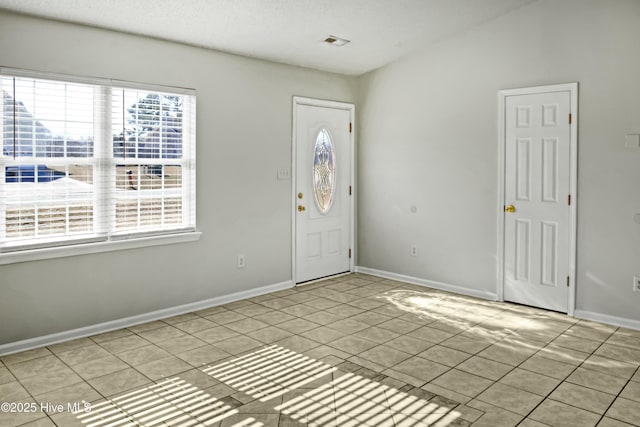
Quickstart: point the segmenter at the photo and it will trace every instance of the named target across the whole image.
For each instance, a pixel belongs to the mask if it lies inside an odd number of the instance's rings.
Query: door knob
[[[305,206],[301,205],[300,205],[299,204],[297,208],[299,212],[301,212],[305,211]]]
[[[506,206],[504,210],[505,210],[505,212],[511,213],[515,212],[516,209],[515,208],[513,205],[510,205]]]

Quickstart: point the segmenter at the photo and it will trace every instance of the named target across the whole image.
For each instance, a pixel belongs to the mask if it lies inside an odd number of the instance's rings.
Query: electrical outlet
[[[634,277],[633,286],[633,291],[638,292],[640,292],[640,275]]]
[[[418,250],[417,245],[413,244],[410,248],[410,255],[413,257],[417,257],[418,255]]]
[[[237,257],[237,268],[240,269],[245,268],[245,255],[243,254],[239,254]]]

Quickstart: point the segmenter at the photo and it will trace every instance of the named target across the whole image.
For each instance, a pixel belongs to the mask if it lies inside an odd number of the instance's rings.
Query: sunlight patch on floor
[[[332,381],[292,399],[275,408],[296,421],[317,425],[330,424],[334,419],[339,426],[403,426],[408,427],[437,426],[448,426],[461,415],[460,413],[400,391],[394,388],[352,373],[348,373],[338,377]]]
[[[546,329],[543,320],[522,317],[520,313],[509,313],[494,307],[489,307],[485,301],[475,301],[471,298],[452,295],[444,295],[436,291],[390,290],[377,297],[383,299],[392,304],[397,308],[426,320],[439,321],[453,326],[457,326],[461,329],[466,329],[475,324],[481,324],[494,328],[505,328],[505,324],[509,325],[507,329],[511,330],[524,329],[533,331]]]
[[[289,391],[303,386],[324,376],[329,375],[336,370],[336,368],[287,349],[274,345],[211,367],[203,368],[204,372],[232,387],[264,402],[281,395]]]
[[[400,425],[408,427],[435,426],[447,426],[460,416],[458,412],[353,373],[343,373],[334,367],[287,349],[274,345],[240,357],[229,360],[214,366],[207,367],[202,370],[220,381],[265,403],[276,397],[283,396],[282,403],[273,408],[301,424],[352,426],[388,426]]]
[[[185,427],[195,425],[207,426],[216,424],[221,420],[239,412],[221,401],[179,378],[175,377],[161,382],[93,405],[90,412],[76,413],[78,419],[89,427],[99,427],[133,425],[142,425],[146,426],[167,425]]]

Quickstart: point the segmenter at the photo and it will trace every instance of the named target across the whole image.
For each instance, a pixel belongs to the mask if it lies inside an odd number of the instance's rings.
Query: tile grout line
[[[379,343],[374,341],[370,341],[378,346],[384,345],[388,342],[399,337],[408,335],[408,333],[404,333],[406,334],[401,334],[397,337],[390,340],[384,341],[383,343]],[[377,308],[379,308],[380,307],[376,307],[376,308],[366,309],[361,313],[359,314],[363,314],[368,312],[372,312]],[[367,299],[375,296],[379,294],[380,293],[376,293],[359,299]],[[364,329],[366,329],[377,326],[377,324],[373,325],[367,323],[368,327]],[[357,308],[362,308],[348,303],[345,304],[347,304]],[[434,323],[434,321],[431,322],[425,325],[421,325],[420,327],[426,326],[429,324]],[[446,338],[448,339],[459,334],[463,332],[459,332],[458,334],[454,334],[452,337]],[[457,402],[455,402],[457,406],[462,404],[463,403]],[[353,316],[349,316],[344,318],[345,319],[349,319],[347,318],[355,317]],[[335,403],[335,389],[334,391],[334,405]],[[392,366],[385,369],[392,369],[394,365]],[[417,357],[417,353],[416,355],[411,355],[411,357]],[[353,355],[350,357],[357,357],[357,355]],[[434,393],[433,392],[434,396],[440,396]],[[402,316],[398,316],[394,318],[396,319],[400,317]],[[318,327],[322,327],[327,325],[321,325]],[[326,344],[320,343],[320,345],[328,345]],[[355,334],[349,334],[345,336],[353,335]],[[434,345],[439,345],[438,343],[434,343]],[[355,300],[351,302],[354,302],[359,300]],[[423,385],[423,386],[427,384],[428,382],[424,384]],[[390,331],[393,332],[395,331]],[[305,338],[307,337],[302,337]]]
[[[553,400],[549,398],[561,385],[565,383],[568,378],[581,367],[582,367],[584,363],[589,357],[587,357],[581,362],[552,389],[534,408],[527,413],[527,415],[516,425],[519,425],[525,420],[543,403],[548,399]],[[596,351],[605,343],[607,339],[611,337],[619,328],[617,328],[612,332],[610,333],[608,337],[599,344],[588,356],[593,356]],[[560,402],[566,405],[573,407],[577,409],[584,410],[584,409],[575,406],[564,402]],[[604,416],[604,412],[596,424],[597,425]],[[571,328],[567,328],[563,333],[570,329]],[[589,411],[590,412],[599,415],[599,414]],[[537,355],[539,351],[535,353]],[[584,386],[586,388],[592,388]],[[550,345],[553,341],[549,343]]]
[[[498,382],[507,375],[513,371],[519,366],[513,366],[491,359],[479,355],[481,352],[490,347],[509,338],[506,334],[505,336],[493,342],[486,347],[474,353],[470,357],[450,368],[446,371],[422,385],[421,388],[443,376],[459,366],[472,357],[479,357],[493,362],[502,363],[511,367],[512,368],[496,380],[484,377],[475,373],[471,373],[466,371],[461,371],[493,382],[473,397],[464,395],[466,397],[470,397],[471,401]],[[434,346],[440,345],[444,347],[470,354],[464,351],[449,347],[442,343],[447,340],[461,335],[474,327],[480,325],[488,319],[496,318],[507,311],[506,307],[493,315],[488,317],[482,321],[473,324],[462,331],[446,339],[439,343],[436,343]],[[454,390],[451,390],[443,386],[442,387],[455,393],[460,393]],[[459,403],[465,405],[467,403]]]
[[[616,401],[619,398],[623,398],[621,395],[622,393],[628,385],[632,380],[633,376],[637,373],[640,372],[640,366],[638,366],[634,372],[624,385],[620,390],[615,397],[608,406],[606,410],[603,413],[601,417],[598,422],[598,423],[603,420],[606,414],[610,409]],[[627,422],[613,417],[609,418],[615,419],[621,422]]]
[[[354,287],[343,290],[332,289],[330,293],[324,292],[313,292],[316,291],[324,290],[324,286],[314,286],[313,288],[301,290],[297,289],[292,292],[288,290],[290,293],[284,294],[280,294],[281,291],[275,292],[276,295],[272,295],[272,297],[263,301],[268,301],[278,299],[283,299],[293,304],[278,308],[274,308],[267,305],[262,305],[260,301],[256,302],[251,299],[247,299],[245,304],[239,305],[234,305],[233,308],[224,308],[224,312],[231,312],[242,315],[246,319],[253,319],[261,314],[247,315],[240,311],[245,307],[256,304],[269,310],[264,313],[286,313],[288,307],[293,307],[293,305],[313,308],[313,301],[318,299],[331,300],[337,304],[330,307],[321,309],[316,312],[321,313],[326,313],[335,314],[327,310],[342,305],[353,307],[361,311],[361,312],[354,315],[340,316],[342,320],[351,319],[362,314],[369,313],[387,317],[382,309],[380,313],[375,311],[381,308],[388,306],[392,302],[388,301],[376,307],[367,308],[363,308],[363,306],[369,305],[364,302],[356,305],[352,304],[368,300],[373,300],[378,298],[386,292],[393,290],[406,289],[414,289],[403,286],[403,284],[395,284],[385,285],[372,293],[364,291],[366,287],[377,284],[382,284],[383,281],[374,282],[374,281],[361,283],[356,285],[347,283],[344,281],[336,281],[327,286],[339,286],[344,283]],[[490,308],[499,310],[489,316],[483,317],[480,321],[478,318],[474,318],[474,324],[464,325],[464,329],[458,328],[457,332],[441,341],[435,343],[431,341],[417,338],[419,341],[423,341],[431,345],[427,348],[414,354],[410,352],[408,358],[396,363],[389,367],[383,366],[380,368],[391,369],[404,361],[414,357],[420,357],[417,355],[429,349],[428,348],[440,347],[447,349],[464,353],[469,356],[464,360],[455,364],[454,366],[447,366],[447,370],[441,374],[427,382],[424,383],[418,388],[423,387],[433,381],[445,374],[457,368],[464,362],[472,357],[477,357],[489,360],[498,363],[504,363],[492,359],[478,355],[487,348],[509,339],[521,339],[527,342],[532,342],[541,345],[534,353],[530,355],[524,360],[515,366],[507,364],[510,368],[508,371],[496,379],[488,378],[483,377],[474,372],[467,372],[467,373],[478,376],[491,382],[489,386],[479,393],[478,395],[488,388],[500,382],[504,377],[508,375],[516,369],[523,369],[528,372],[532,372],[538,375],[547,377],[547,375],[538,373],[521,367],[523,363],[524,363],[536,356],[542,357],[543,359],[565,364],[572,365],[559,360],[548,358],[544,356],[543,351],[553,344],[559,337],[565,335],[569,329],[580,324],[579,320],[575,321],[565,328],[549,341],[541,342],[534,338],[520,338],[518,331],[522,330],[522,327],[513,329],[495,328],[496,331],[504,331],[504,334],[497,340],[492,342],[487,346],[473,353],[469,353],[465,350],[461,350],[444,344],[447,340],[460,336],[471,329],[477,326],[482,325],[492,319],[499,318],[501,315],[510,313],[516,315],[523,316],[527,318],[545,320],[544,313],[545,312],[539,313],[535,310],[528,312],[519,313],[516,309],[512,309],[507,306],[500,305],[496,307],[489,304],[478,304]],[[421,318],[427,322],[423,323],[415,323],[412,321],[401,319],[406,314],[398,315],[389,315],[386,321],[375,323],[370,323],[366,321],[362,321],[368,326],[364,329],[374,328],[375,327],[399,334],[397,337],[385,341],[379,342],[366,338],[362,338],[371,342],[375,347],[382,346],[387,346],[388,343],[394,339],[402,337],[412,337],[408,334],[413,330],[403,333],[393,329],[380,328],[378,325],[387,321],[396,320],[406,321],[415,325],[418,325],[417,328],[429,328],[443,332],[450,333],[454,328],[441,328],[437,326],[429,326],[440,321],[445,327],[446,319],[446,313],[441,315],[441,319],[437,317]],[[596,340],[589,337],[575,337],[589,341],[599,341],[599,345],[595,349],[590,352],[584,352],[588,356],[578,364],[574,366],[573,370],[562,379],[560,379],[558,384],[549,392],[544,396],[542,401],[537,405],[522,419],[517,423],[519,424],[523,423],[531,413],[537,409],[543,402],[563,384],[567,382],[567,378],[573,374],[578,369],[585,367],[585,363],[590,357],[594,356],[596,351],[602,347],[620,328],[617,328],[604,339]],[[136,367],[120,358],[117,353],[115,353],[102,346],[104,343],[115,340],[120,338],[113,338],[107,341],[98,342],[94,341],[92,337],[88,337],[91,343],[106,351],[110,356],[115,357],[129,367],[104,375],[106,376],[123,371],[130,368],[134,371],[139,373],[144,377],[148,379],[151,383],[156,384],[164,378],[164,377],[157,380],[151,380],[139,371]],[[338,351],[340,351],[340,349],[333,347],[331,342],[325,343],[322,341],[307,337],[306,333],[310,331],[324,327],[328,327],[326,323],[321,323],[311,322],[318,326],[306,331],[301,331],[294,333],[290,331],[286,330],[290,337],[296,337],[301,339],[310,340],[316,345],[309,350],[311,350],[319,347],[326,346]],[[165,321],[169,319],[161,319],[160,321],[165,325],[160,327],[168,326],[179,330],[185,335],[203,342],[205,343],[193,349],[201,348],[207,345],[212,345],[216,347],[214,343],[201,339],[194,335],[198,331],[188,332],[175,325],[187,322],[190,320],[184,320],[183,322],[171,323]],[[632,376],[626,382],[618,392],[614,399],[604,412],[600,417],[599,422],[603,419],[606,413],[620,395],[631,381]],[[338,299],[333,299],[329,296],[334,294],[336,295],[350,295],[358,298],[346,302],[342,302]],[[221,327],[228,328],[225,325],[206,318],[207,316],[201,315],[195,312],[185,313],[186,314],[193,314],[199,319],[205,319],[211,321],[215,325],[210,328]],[[74,368],[59,357],[57,353],[53,353],[48,347],[45,347],[51,355],[53,355],[59,360],[75,374],[78,375]],[[452,303],[442,299],[438,304],[443,311],[448,313]],[[314,298],[306,299],[302,301],[298,299],[288,299],[289,296],[305,294],[303,293],[307,293]],[[90,383],[81,376],[80,375],[81,381],[76,384],[84,383],[96,391],[98,396],[103,396],[104,399],[110,399],[95,389]],[[24,388],[24,386],[20,380],[12,374],[4,362],[0,360],[0,366],[5,366],[6,368],[20,386]],[[271,327],[275,327],[279,329],[277,325],[278,325],[284,322],[275,323],[265,322],[265,325],[256,330]],[[293,316],[296,319],[306,320],[307,315],[300,311]],[[246,334],[248,332],[241,332],[231,329],[240,337],[255,339]],[[133,331],[128,328],[121,328],[126,330],[134,336],[147,340],[138,333]],[[250,349],[240,353],[237,355],[231,354],[229,358],[238,357],[236,356],[248,353],[256,349]],[[172,357],[182,360],[175,351],[167,352]],[[194,366],[188,362],[189,368],[187,371],[200,369],[200,366]],[[474,304],[476,299],[467,300],[465,296],[464,304]],[[266,345],[270,343],[259,340],[255,340],[260,343],[257,348]],[[355,355],[348,352],[350,358],[357,357],[364,352],[357,352]],[[548,317],[548,319],[554,322],[562,320],[552,317]],[[149,341],[149,345],[152,345],[158,348],[158,343]],[[283,415],[282,413],[278,413],[278,423],[282,419]],[[475,410],[483,413],[476,421],[480,420],[485,412],[478,409]],[[333,390],[333,400],[335,405],[336,401],[335,396],[335,387]],[[558,351],[564,348],[571,350],[574,348],[559,346],[560,348]],[[345,337],[354,336],[356,333],[350,333],[345,335]],[[34,395],[25,388],[25,389],[30,396],[35,399]],[[465,404],[451,400],[457,405],[467,405]],[[377,368],[371,370],[381,375]],[[441,363],[436,360],[426,359],[436,363]],[[592,390],[601,391],[590,387],[583,386]],[[438,393],[428,392],[427,392],[439,397]],[[173,340],[175,338],[170,338],[168,339],[161,342]],[[635,374],[639,371],[640,368],[636,367]],[[488,404],[497,408],[503,409],[492,404]],[[364,357],[363,361],[372,362],[365,358]],[[53,421],[47,413],[46,417]],[[393,377],[388,377],[391,379],[399,381]],[[302,354],[306,353],[308,349],[305,349]],[[345,361],[341,356],[337,358]],[[615,360],[608,357],[605,359]],[[275,339],[274,343],[280,341]],[[360,368],[370,370],[365,367]],[[223,309],[224,305],[219,306]],[[353,279],[360,279],[358,277]],[[256,400],[253,398],[252,402]],[[583,410],[582,408],[575,408]],[[518,350],[515,346],[514,349]],[[328,353],[330,356],[332,353]]]
[[[625,384],[624,384],[611,402],[603,412],[598,421],[597,425],[604,419],[606,414],[613,405],[627,385],[628,385],[636,371],[638,373],[638,366],[633,373],[629,378]],[[621,329],[618,327],[610,334],[594,352],[607,342],[615,333]]]
[[[561,332],[552,340],[548,342],[544,343],[540,342],[536,340],[528,339],[532,341],[538,342],[545,345],[519,364],[515,366],[496,380],[490,379],[488,380],[492,381],[492,384],[488,386],[479,393],[471,399],[477,399],[477,397],[489,388],[496,384],[500,382],[501,379],[505,377],[516,369],[522,369],[532,373],[544,376],[549,378],[558,379],[556,378],[550,377],[544,374],[539,373],[529,370],[525,368],[521,368],[521,365],[533,357],[537,355],[545,348],[551,344],[560,336],[564,334],[568,330],[572,327],[579,323],[579,321],[572,323],[572,325],[565,329]],[[560,385],[564,383],[566,379],[582,365],[584,361],[577,365],[571,373],[570,373],[562,380],[545,396],[543,396],[543,400],[532,409],[518,424],[518,425],[522,422],[556,390]],[[499,362],[492,359],[488,359],[478,355],[484,350],[484,349],[478,352],[473,355],[479,357],[499,363],[503,363],[504,362]],[[593,355],[596,350],[603,344],[606,342],[606,339],[601,341],[600,345],[589,354]],[[522,415],[497,406],[497,408],[505,410],[514,413],[515,415],[522,416]],[[511,337],[506,337],[499,340],[492,344],[493,345]],[[607,338],[607,339],[616,331],[614,330]],[[440,377],[450,371],[447,371],[439,376]],[[495,406],[491,403],[482,401],[483,402]],[[472,374],[484,378],[486,378],[476,374]],[[539,356],[547,359],[543,355]],[[459,363],[456,367],[463,363],[463,362]],[[556,361],[552,359],[549,359],[548,360]],[[565,362],[555,361],[561,363]],[[438,378],[438,377],[432,380],[432,381]],[[572,404],[568,406],[573,406]],[[577,409],[582,409],[581,407]],[[517,331],[518,329],[513,330]],[[507,310],[501,311],[503,312]],[[483,322],[477,323],[479,324]],[[526,391],[526,390],[520,389]]]

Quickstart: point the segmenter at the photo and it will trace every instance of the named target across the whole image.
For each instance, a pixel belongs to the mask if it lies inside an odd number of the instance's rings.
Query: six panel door
[[[569,243],[570,148],[570,91],[555,92],[510,96],[506,100],[505,137],[505,171],[504,300],[567,313],[568,307]]]

